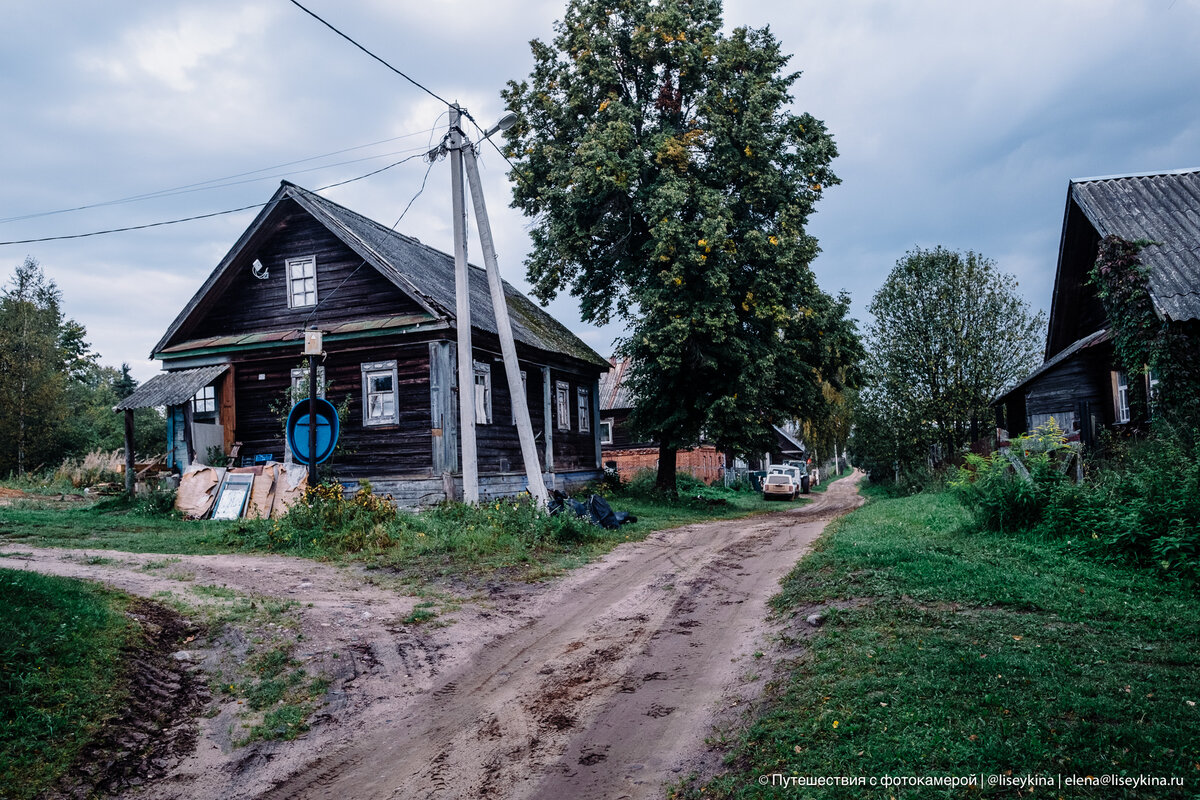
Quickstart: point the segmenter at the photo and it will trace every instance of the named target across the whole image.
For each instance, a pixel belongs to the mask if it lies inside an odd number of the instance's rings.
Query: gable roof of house
[[[1084,214],[1101,238],[1112,235],[1131,241],[1143,239],[1152,241],[1140,253],[1141,261],[1149,268],[1149,290],[1156,309],[1163,318],[1174,321],[1200,319],[1200,168],[1163,173],[1137,174],[1071,180],[1070,198]]]
[[[631,409],[634,404],[633,398],[626,386],[625,377],[630,363],[629,359],[609,358],[610,369],[601,375],[599,383],[599,398],[601,410],[606,411],[621,409]]]
[[[253,260],[252,244],[261,240],[286,201],[293,201],[432,316],[454,326],[456,318],[454,258],[301,187],[285,181],[178,316],[153,350],[161,353],[199,317],[204,299],[224,283],[235,267]],[[544,351],[566,355],[603,367],[608,363],[567,328],[505,281],[504,288],[515,340]],[[486,273],[482,268],[472,265],[468,268],[472,327],[495,335],[497,330]]]

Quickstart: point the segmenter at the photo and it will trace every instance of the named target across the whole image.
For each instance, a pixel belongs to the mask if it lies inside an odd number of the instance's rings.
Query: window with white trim
[[[388,361],[365,363],[361,365],[363,392],[363,426],[391,425],[398,423],[398,398],[397,361]]]
[[[208,385],[200,389],[192,399],[192,411],[195,416],[211,416],[216,414],[216,406],[215,385]]]
[[[601,444],[613,445],[613,426],[614,420],[610,418],[608,419],[602,419],[600,422],[600,432]]]
[[[578,429],[581,432],[589,432],[591,419],[590,400],[590,394],[588,389],[580,387],[577,391]]]
[[[491,372],[490,364],[474,361],[474,396],[475,418],[476,424],[492,424],[492,395]]]
[[[557,420],[557,430],[567,431],[571,430],[570,417],[569,390],[569,384],[564,381],[557,381],[555,389]]]
[[[317,302],[316,271],[315,255],[307,257],[288,259],[286,265],[288,288],[288,303],[291,308],[314,306]]]
[[[311,371],[307,368],[295,368],[290,371],[290,389],[293,403],[309,397],[308,381]],[[325,367],[318,365],[317,372],[317,397],[325,398]]]
[[[1115,374],[1115,421],[1118,423],[1127,423],[1131,420],[1129,402],[1129,384],[1127,374],[1123,371],[1117,371]]]

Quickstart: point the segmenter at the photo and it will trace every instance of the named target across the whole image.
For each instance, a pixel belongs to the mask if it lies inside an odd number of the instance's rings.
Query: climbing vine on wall
[[[1097,259],[1090,276],[1110,322],[1117,365],[1130,376],[1131,401],[1135,415],[1145,418],[1147,398],[1143,381],[1133,379],[1149,368],[1158,380],[1154,411],[1156,417],[1164,413],[1195,423],[1200,415],[1195,401],[1200,394],[1200,330],[1195,322],[1171,322],[1160,318],[1156,312],[1149,288],[1149,269],[1141,262],[1140,253],[1143,248],[1156,243],[1146,240],[1131,241],[1109,235],[1100,242]]]

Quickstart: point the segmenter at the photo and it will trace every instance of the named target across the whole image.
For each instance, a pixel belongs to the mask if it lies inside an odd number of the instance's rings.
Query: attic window
[[[306,257],[286,260],[286,265],[288,281],[288,297],[289,307],[294,308],[312,306],[317,304],[317,296],[315,262],[315,255]]]

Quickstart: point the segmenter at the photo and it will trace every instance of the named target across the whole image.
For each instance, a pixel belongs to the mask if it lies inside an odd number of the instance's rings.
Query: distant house
[[[658,469],[659,443],[653,440],[635,436],[628,420],[634,406],[634,400],[625,381],[630,364],[628,359],[609,358],[610,369],[601,377],[599,388],[600,405],[600,431],[603,463],[616,469],[624,481],[641,471]],[[710,485],[724,480],[727,470],[738,468],[739,474],[750,468],[765,469],[768,464],[781,463],[785,460],[803,460],[809,455],[794,431],[775,426],[771,449],[749,463],[736,459],[707,442],[677,451],[677,471],[688,473]]]
[[[634,399],[628,390],[625,380],[630,363],[628,359],[609,358],[609,371],[602,375],[599,387],[601,405],[600,422],[600,438],[604,465],[613,465],[624,481],[643,470],[658,470],[659,444],[655,441],[641,438],[634,435],[628,421],[634,406]],[[688,473],[710,485],[724,479],[727,457],[711,444],[702,443],[695,447],[679,450],[677,454],[677,471]]]
[[[288,459],[280,413],[291,405],[307,377],[302,368],[302,330],[315,325],[324,332],[324,357],[319,366],[320,392],[346,413],[332,471],[347,484],[364,478],[405,505],[420,505],[445,499],[443,472],[456,477],[460,494],[454,258],[285,181],[167,330],[152,352],[167,372],[147,382],[124,405],[167,404],[171,429],[169,460],[177,470],[213,452],[228,453],[239,443],[239,464]],[[505,287],[526,397],[542,464],[548,486],[571,487],[598,478],[600,465],[598,380],[609,364],[567,329],[511,286]],[[470,268],[474,383],[481,498],[512,495],[527,487],[485,271]]]
[[[1072,180],[1069,185],[1043,365],[995,401],[999,426],[1013,436],[1026,432],[1052,418],[1074,438],[1091,445],[1102,428],[1138,425],[1129,402],[1132,382],[1143,381],[1149,397],[1153,395],[1155,376],[1146,371],[1128,375],[1115,364],[1109,321],[1095,288],[1087,282],[1102,239],[1112,234],[1128,241],[1149,240],[1139,256],[1149,270],[1150,296],[1159,318],[1173,324],[1193,324],[1200,319],[1200,168],[1170,172],[1126,175]]]

